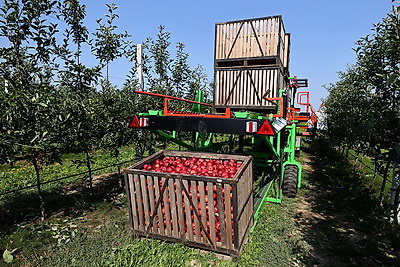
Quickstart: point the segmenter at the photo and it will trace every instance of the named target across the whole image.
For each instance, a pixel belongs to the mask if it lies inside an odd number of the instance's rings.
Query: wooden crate
[[[247,156],[181,151],[162,150],[124,170],[131,226],[133,233],[142,236],[147,236],[174,242],[181,242],[191,246],[233,255],[240,255],[243,246],[247,241],[249,230],[253,223],[253,171],[252,167],[253,157]],[[145,165],[165,156],[171,156],[188,158],[195,157],[209,159],[233,159],[244,162],[232,179],[156,172],[140,170]]]
[[[215,67],[223,67],[261,65],[280,64],[288,61],[287,57],[289,53],[285,53],[285,49],[289,48],[290,41],[286,35],[283,23],[282,16],[268,17],[217,23],[215,27]]]
[[[287,79],[282,69],[278,67],[265,67],[263,68],[245,68],[215,69],[215,76],[214,103],[215,108],[230,108],[236,110],[261,111],[268,109],[275,109],[276,105],[264,99],[263,96],[272,97],[279,97],[279,89],[286,89],[288,85],[287,83]]]

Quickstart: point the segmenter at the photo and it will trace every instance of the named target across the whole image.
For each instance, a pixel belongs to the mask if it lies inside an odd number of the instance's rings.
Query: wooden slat
[[[133,174],[128,174],[129,188],[130,193],[129,191],[131,201],[132,219],[134,229],[140,229],[139,226],[139,219],[138,212],[137,208],[135,187],[134,178],[135,175]]]
[[[195,231],[194,236],[194,240],[197,242],[202,242],[200,232],[200,228],[199,221],[196,215],[197,209],[198,211],[198,205],[197,192],[196,183],[195,181],[191,181],[191,189],[193,206],[194,222],[195,227],[194,228]],[[191,231],[193,231],[193,228],[191,228]]]
[[[142,175],[140,175],[141,190],[142,194],[144,211],[144,217],[145,219],[144,228],[145,226],[146,230],[150,223],[150,211],[148,194],[148,190],[146,182],[146,176]]]
[[[201,214],[201,219],[203,227],[202,229],[201,227],[201,232],[203,237],[202,239],[204,243],[208,243],[208,239],[206,238],[207,232],[207,228],[206,224],[207,222],[206,213],[205,190],[205,186],[204,182],[200,181],[201,182],[198,182],[200,198]]]
[[[239,57],[244,57],[245,53],[244,48],[245,50],[245,28],[243,27],[239,34],[239,41],[238,45]]]
[[[185,223],[184,218],[184,212],[183,203],[182,199],[183,199],[182,193],[182,189],[180,181],[179,180],[175,182],[177,187],[176,190],[177,205],[178,205],[177,209],[179,224],[180,238],[186,239]]]
[[[187,228],[187,240],[194,241],[193,237],[192,224],[190,208],[190,204],[187,193],[191,192],[189,190],[188,181],[186,180],[182,180],[183,186],[184,187],[186,191],[184,195],[185,212]]]
[[[123,170],[123,171],[128,173],[132,172],[132,169],[142,169],[143,165],[154,161],[156,159],[162,156],[163,152],[162,150],[161,150],[156,153],[138,162],[129,168]]]
[[[136,194],[137,203],[138,213],[139,222],[139,226],[138,228],[143,231],[145,230],[144,225],[144,219],[143,200],[141,191],[140,181],[140,179],[139,175],[134,175],[135,190]]]
[[[213,245],[216,244],[215,217],[214,210],[214,206],[213,187],[213,183],[209,182],[207,182],[208,192],[207,191],[208,195],[209,212],[210,230],[210,238],[213,243]]]
[[[221,43],[220,33],[220,29],[219,25],[216,25],[215,28],[215,57],[217,59],[219,59],[219,52],[221,45],[222,41]]]
[[[242,161],[248,158],[248,156],[231,154],[221,154],[208,152],[188,151],[178,151],[170,150],[164,149],[166,150],[162,150],[164,155],[166,156],[187,157],[194,157],[210,159],[229,159],[242,160]],[[172,174],[167,174],[170,175],[174,175]],[[162,175],[162,173],[159,174]]]
[[[163,222],[163,217],[161,204],[160,204],[157,209],[159,232],[162,236],[163,235],[165,234],[165,230]],[[162,202],[162,196],[160,195],[159,178],[160,177],[154,176],[154,180],[155,192],[156,203],[160,202],[158,201]]]
[[[179,197],[179,193],[178,193],[174,187],[174,179],[170,178],[168,183],[169,189],[169,196],[171,208],[172,226],[172,236],[179,238],[180,236],[178,224],[177,209],[176,198]],[[177,194],[178,196],[176,196],[176,192]]]
[[[229,249],[233,248],[232,239],[232,232],[231,213],[231,201],[230,197],[231,195],[230,190],[231,186],[228,184],[224,184],[224,195],[225,201],[226,221],[226,242],[227,246]]]
[[[166,222],[166,229],[165,234],[169,236],[172,236],[171,221],[170,223],[171,217],[170,210],[168,200],[168,187],[164,192],[162,196],[163,201],[164,205],[165,216]],[[163,187],[166,182],[166,178],[162,178],[162,181]]]
[[[284,67],[287,68],[289,67],[290,57],[290,34],[285,34],[285,52],[284,63]]]
[[[218,212],[218,216],[220,224],[221,241],[222,245],[226,245],[226,230],[225,221],[224,208],[222,194],[222,187],[221,183],[217,183],[216,185],[217,189],[217,200]]]
[[[148,186],[148,192],[150,208],[150,214],[148,215],[152,216],[155,212],[156,214],[155,207],[155,203],[156,203],[153,186],[154,185],[154,181],[152,176],[147,176]],[[158,230],[156,217],[154,217],[150,231],[154,233],[158,233]]]

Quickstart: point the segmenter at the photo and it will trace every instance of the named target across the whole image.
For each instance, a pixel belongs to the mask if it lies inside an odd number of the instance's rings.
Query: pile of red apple
[[[176,181],[173,184],[173,189],[168,186],[164,193],[168,197],[159,196],[161,199],[161,219],[156,213],[156,223],[153,227],[161,228],[160,222],[164,225],[163,229],[167,229],[167,224],[170,229],[173,230],[173,221],[171,212],[181,210],[181,213],[184,217],[184,227],[179,226],[179,219],[177,222],[180,229],[186,233],[190,231],[195,235],[199,235],[203,237],[211,234],[211,218],[210,214],[212,213],[214,218],[214,225],[213,223],[216,241],[220,243],[222,239],[221,224],[227,225],[230,222],[232,231],[231,229],[232,241],[234,238],[234,224],[232,196],[232,188],[230,185],[229,199],[230,197],[230,204],[228,207],[225,201],[225,192],[224,188],[220,188],[223,206],[224,221],[219,216],[219,209],[217,201],[217,189],[216,185],[213,185],[212,190],[213,191],[212,196],[208,193],[209,189],[207,185],[203,185],[202,191],[204,195],[204,200],[205,206],[201,205],[200,185],[193,187],[189,184],[186,189],[187,196],[183,188],[179,195],[177,191]],[[148,179],[146,180],[147,190],[153,190],[153,196],[156,196],[156,190],[162,191],[163,181],[161,178],[154,178],[158,181],[158,185],[149,186]],[[197,217],[194,208],[200,217],[201,222],[205,219],[206,223],[204,226],[207,229],[201,229],[198,221],[198,228],[201,232],[196,234],[196,223]],[[176,198],[181,197],[181,204],[175,199],[176,203],[171,202],[170,194],[174,194]],[[187,197],[191,200],[196,206],[187,203]],[[227,218],[227,209],[230,209],[230,218]],[[154,197],[154,203],[158,203],[158,198]],[[148,215],[152,216],[151,211]],[[187,219],[188,213],[190,217]],[[174,209],[171,207],[175,205]],[[169,222],[167,219],[169,216]]]
[[[205,176],[227,178],[233,178],[238,169],[242,166],[242,162],[238,162],[234,159],[225,160],[215,159],[206,159],[193,157],[189,158],[173,157],[175,156],[168,157],[168,156],[161,159],[157,159],[152,163],[148,164],[144,164],[142,169],[148,171],[183,174]]]

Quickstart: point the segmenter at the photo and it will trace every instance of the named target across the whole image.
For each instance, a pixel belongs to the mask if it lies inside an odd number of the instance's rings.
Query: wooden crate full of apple
[[[248,233],[253,223],[253,158],[249,156],[186,151],[161,150],[124,170],[125,179],[131,227],[134,235],[147,236],[174,242],[180,242],[192,246],[232,255],[240,255],[244,245],[247,241]]]

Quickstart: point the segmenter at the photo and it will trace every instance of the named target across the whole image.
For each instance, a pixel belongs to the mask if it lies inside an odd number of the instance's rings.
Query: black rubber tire
[[[295,198],[297,194],[298,182],[298,167],[295,165],[287,165],[285,166],[284,175],[282,189],[282,194],[290,198]]]

